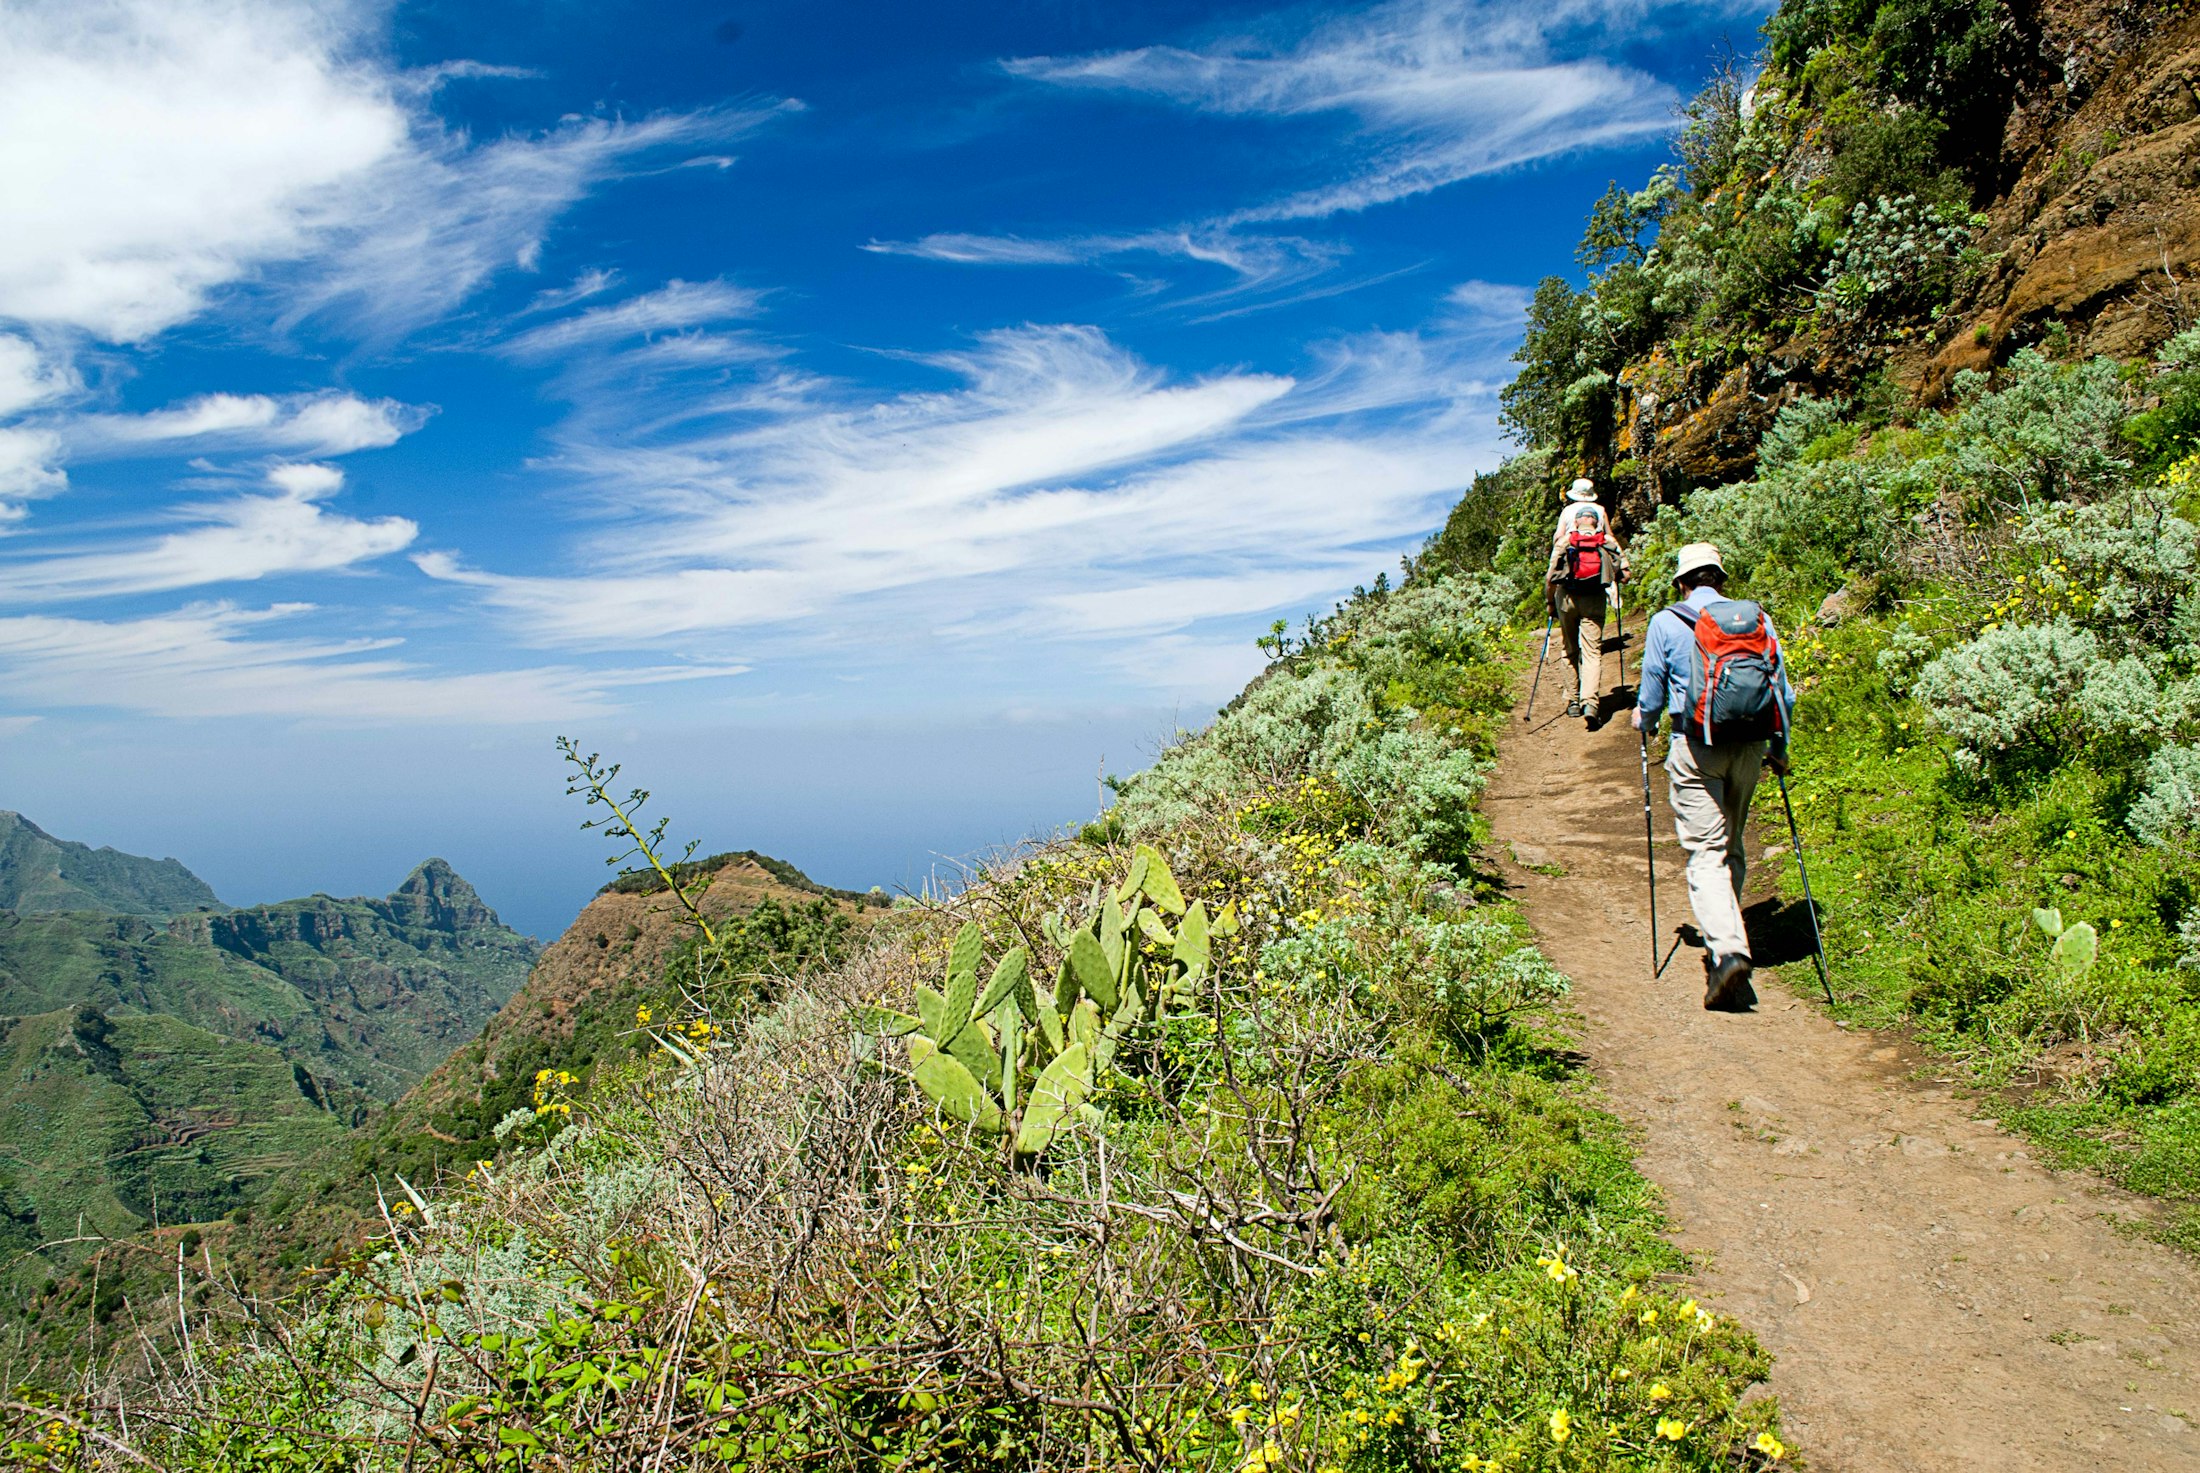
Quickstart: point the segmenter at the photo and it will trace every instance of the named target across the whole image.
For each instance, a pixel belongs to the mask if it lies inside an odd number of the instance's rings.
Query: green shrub
[[[1828,399],[1805,395],[1782,407],[1757,446],[1759,476],[1779,471],[1806,459],[1831,459],[1854,447],[1854,436],[1847,422],[1851,407],[1846,399]]]
[[[2038,562],[2026,571],[2050,597],[2061,593],[2082,622],[2118,648],[2166,648],[2192,642],[2200,626],[2200,531],[2173,511],[2165,491],[2117,486],[2089,503],[2051,506],[2026,521],[2017,534],[2017,545],[2037,553]]]
[[[1834,329],[1847,332],[1903,324],[1929,316],[1943,306],[1965,272],[1976,268],[1977,256],[1970,243],[1977,230],[1969,214],[1928,204],[1913,195],[1881,196],[1853,207],[1840,250],[1828,268],[1826,282],[1820,292],[1820,310]]]
[[[2132,831],[2142,842],[2158,847],[2191,842],[2200,826],[2200,745],[2172,745],[2156,751],[2146,764],[2143,795],[2131,808],[2127,820]]]
[[[1977,371],[1958,374],[1953,390],[1963,406],[1936,426],[1948,441],[1933,465],[1942,483],[1982,511],[2037,510],[2052,502],[2108,495],[2127,485],[2134,469],[2122,429],[2130,408],[2118,366],[2105,358],[2060,365],[2033,348],[2015,355],[1998,381]]]
[[[1732,568],[1746,570],[1752,586],[1765,594],[1837,585],[1854,575],[1875,573],[1883,566],[1893,539],[1886,501],[1886,478],[1876,467],[1854,459],[1790,462],[1755,480],[1693,492],[1685,502],[1686,538],[1717,542]]]
[[[2059,749],[2074,741],[2081,732],[2075,700],[2099,657],[2099,641],[2089,632],[2061,620],[2045,625],[2010,625],[1992,629],[1932,659],[1919,674],[1914,692],[1935,723],[1961,743],[1961,754],[1972,764],[2026,747]]]
[[[2149,478],[2161,477],[2171,466],[2200,449],[2200,328],[2192,328],[2170,339],[2156,354],[2156,371],[2144,387],[2159,400],[2153,408],[2132,418],[2125,427],[2126,437],[2142,450],[2140,469]]]

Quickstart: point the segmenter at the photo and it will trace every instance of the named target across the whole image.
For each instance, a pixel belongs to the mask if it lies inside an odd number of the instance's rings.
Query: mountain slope
[[[153,1227],[249,1216],[273,1198],[282,1222],[255,1229],[240,1271],[249,1282],[273,1286],[300,1257],[299,1241],[336,1242],[353,1209],[347,1198],[327,1232],[302,1238],[299,1216],[319,1208],[310,1186],[342,1175],[354,1130],[472,1037],[519,986],[540,948],[508,929],[444,860],[429,859],[383,899],[312,896],[276,904],[168,915],[94,910],[0,912],[0,1326],[0,1376],[62,1364],[122,1308],[173,1278],[175,1242],[154,1243]],[[107,880],[102,886],[33,885],[30,894],[136,903],[178,895],[112,878],[163,873],[108,850],[106,868],[87,867],[73,848],[20,821],[12,833],[35,862],[17,871]]]
[[[1678,160],[1635,195],[1615,187],[1593,213],[1579,251],[1586,283],[1544,282],[1504,402],[1527,452],[1477,482],[1430,556],[1439,566],[1531,568],[1567,477],[1596,476],[1653,588],[1680,544],[1709,540],[1724,550],[1730,591],[1770,609],[1799,689],[1792,796],[1845,1022],[1902,1027],[1999,1097],[1998,1113],[2062,1164],[2082,1164],[2171,1205],[2155,1230],[2200,1250],[2200,584],[2200,61],[2200,10],[2060,0],[2022,8],[1971,0],[1790,0],[1768,26],[1768,65],[1745,92],[1729,77],[1696,100]]]
[[[250,1204],[268,1180],[309,1163],[344,1139],[363,1100],[331,1091],[267,1045],[227,1038],[164,1015],[108,1014],[94,1007],[75,1006],[0,1023],[0,1285],[17,1308],[26,1310],[47,1277],[83,1257],[101,1239],[125,1239],[151,1222],[203,1222]]]
[[[1795,0],[1769,21],[1765,70],[1751,79],[1731,71],[1692,102],[1675,160],[1634,191],[1616,183],[1594,212],[1577,253],[1584,285],[1553,275],[1538,289],[1516,379],[1503,395],[1511,428],[1556,471],[1588,473],[1610,490],[1624,519],[1641,521],[1695,489],[1750,475],[1761,440],[1781,410],[1803,398],[1842,399],[1881,417],[1895,404],[1942,404],[1964,370],[1990,369],[2039,344],[2135,358],[2200,320],[2200,174],[2200,14],[2189,7],[2054,0],[2018,7],[1985,0]]]
[[[670,1020],[677,1006],[677,987],[665,980],[668,966],[683,956],[693,965],[695,929],[652,876],[626,875],[604,888],[560,938],[545,950],[524,984],[482,1029],[419,1083],[379,1124],[362,1162],[377,1178],[401,1171],[410,1178],[430,1180],[438,1168],[466,1165],[495,1151],[493,1128],[508,1112],[528,1102],[535,1070],[551,1067],[585,1075],[603,1059],[623,1056],[648,1044],[637,1023],[636,1008],[652,1004],[659,1019]],[[744,850],[698,862],[694,872],[713,876],[698,904],[719,929],[725,962],[736,971],[782,971],[839,954],[851,929],[884,900],[821,888],[786,862]]]
[[[395,1099],[472,1035],[519,986],[538,951],[535,942],[507,929],[447,863],[431,858],[386,899],[338,899],[324,895],[222,912],[197,912],[168,919],[76,912],[0,916],[0,1014],[26,1015],[80,1003],[114,1011],[167,1015],[226,1036],[269,1043],[316,1076],[382,1099]]]
[[[157,860],[55,838],[19,813],[0,809],[0,909],[24,913],[59,911],[93,911],[162,916],[222,906],[214,891],[173,857]]]

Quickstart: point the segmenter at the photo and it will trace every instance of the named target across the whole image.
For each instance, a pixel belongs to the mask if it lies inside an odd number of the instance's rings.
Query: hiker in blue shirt
[[[1745,1010],[1756,1002],[1750,979],[1753,966],[1740,901],[1746,875],[1746,822],[1763,766],[1785,775],[1790,714],[1795,697],[1771,620],[1752,604],[1725,599],[1726,575],[1716,546],[1700,542],[1680,549],[1674,581],[1687,617],[1669,607],[1649,621],[1632,725],[1646,735],[1669,710],[1674,724],[1665,764],[1676,833],[1688,857],[1686,874],[1690,899],[1705,950],[1706,1009]],[[1690,685],[1700,670],[1711,671],[1710,699]]]

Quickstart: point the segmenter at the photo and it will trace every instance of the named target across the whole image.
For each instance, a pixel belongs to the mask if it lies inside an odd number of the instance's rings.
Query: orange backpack
[[[1785,717],[1778,695],[1783,676],[1781,655],[1766,615],[1756,603],[1745,600],[1719,600],[1698,610],[1678,603],[1668,609],[1693,631],[1688,683],[1690,705],[1685,714],[1675,712],[1676,728],[1706,743],[1735,743],[1768,739],[1783,732]]]

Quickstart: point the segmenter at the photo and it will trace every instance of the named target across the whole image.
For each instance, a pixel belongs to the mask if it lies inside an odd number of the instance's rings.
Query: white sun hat
[[[1587,503],[1597,500],[1594,482],[1586,478],[1574,480],[1567,493],[1568,501],[1580,503]]]
[[[1707,568],[1725,571],[1719,550],[1716,545],[1708,542],[1686,544],[1679,550],[1674,577],[1676,581],[1694,572]]]

